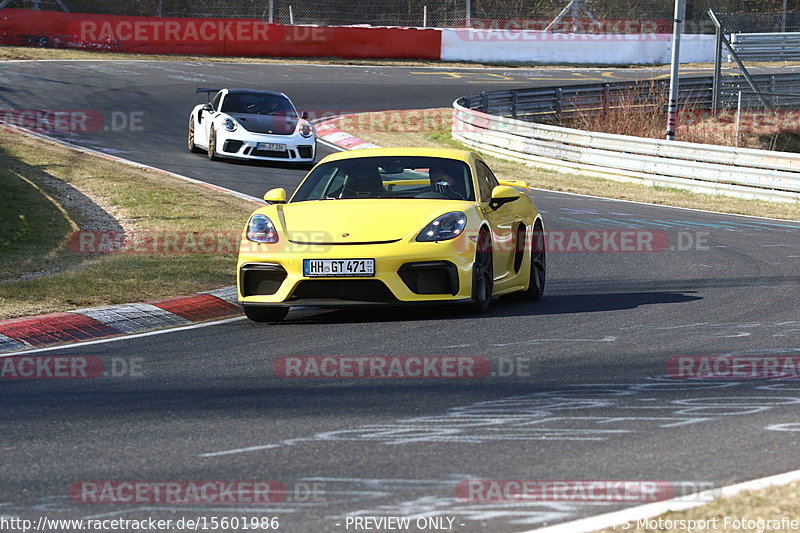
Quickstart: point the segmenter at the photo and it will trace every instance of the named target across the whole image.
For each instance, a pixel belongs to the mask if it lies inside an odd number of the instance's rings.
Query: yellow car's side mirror
[[[521,198],[523,193],[512,187],[504,185],[498,185],[493,188],[489,205],[494,210],[496,210],[507,203],[512,202]]]
[[[266,192],[263,198],[267,204],[285,204],[287,199],[286,191],[282,188],[275,188]]]

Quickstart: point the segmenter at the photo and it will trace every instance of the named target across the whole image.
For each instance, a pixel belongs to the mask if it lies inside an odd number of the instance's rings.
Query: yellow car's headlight
[[[450,212],[438,217],[425,227],[415,240],[422,242],[430,242],[448,240],[459,236],[463,231],[466,225],[467,218],[465,213],[461,212]]]
[[[279,241],[278,233],[274,224],[266,215],[256,214],[251,217],[248,223],[248,228],[246,234],[246,238],[251,241],[259,243],[275,243]]]

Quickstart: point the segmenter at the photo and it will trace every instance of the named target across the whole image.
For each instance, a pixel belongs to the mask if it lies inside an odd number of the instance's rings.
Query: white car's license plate
[[[267,143],[257,143],[257,150],[272,151],[285,152],[287,148],[285,144]]]
[[[375,272],[374,265],[374,259],[304,259],[303,264],[303,272],[305,277],[373,277]]]

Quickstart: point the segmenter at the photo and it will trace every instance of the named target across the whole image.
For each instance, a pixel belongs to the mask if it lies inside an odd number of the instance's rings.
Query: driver
[[[443,167],[431,167],[429,170],[429,178],[434,190],[445,196],[449,199],[456,199],[465,200],[464,196],[452,188],[456,181],[450,173]]]

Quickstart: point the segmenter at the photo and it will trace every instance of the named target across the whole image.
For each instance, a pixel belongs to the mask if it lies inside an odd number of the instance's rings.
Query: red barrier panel
[[[54,47],[136,53],[235,56],[378,58],[439,59],[441,48],[441,31],[400,28],[289,26],[265,23],[259,20],[239,19],[167,18],[134,17],[9,9],[0,10],[0,44],[13,45],[34,45]]]

